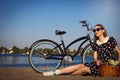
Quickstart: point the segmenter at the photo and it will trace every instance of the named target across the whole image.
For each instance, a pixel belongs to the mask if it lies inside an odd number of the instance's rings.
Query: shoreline
[[[91,79],[96,80],[120,80],[120,77],[99,77],[85,76],[76,76],[64,75],[54,76],[50,76],[46,77],[44,76],[40,73],[38,73],[31,68],[32,67],[26,67],[28,68],[24,67],[20,68],[21,67],[0,67],[0,80],[93,80]]]

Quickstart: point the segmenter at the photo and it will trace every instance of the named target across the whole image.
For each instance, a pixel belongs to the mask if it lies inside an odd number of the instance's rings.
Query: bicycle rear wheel
[[[89,44],[84,48],[82,54],[83,52],[82,59],[82,63],[89,62],[93,61],[94,60],[93,56],[94,57],[92,48],[90,44]]]
[[[36,71],[41,73],[44,72],[52,71],[60,67],[61,63],[62,63],[62,59],[60,55],[62,54],[62,50],[61,47],[59,47],[57,43],[51,40],[45,39],[37,41],[35,43],[34,42],[30,48],[29,61],[29,62],[33,69]]]

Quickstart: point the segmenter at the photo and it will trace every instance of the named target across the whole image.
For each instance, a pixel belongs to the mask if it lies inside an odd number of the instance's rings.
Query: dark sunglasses
[[[99,31],[104,29],[100,28],[95,28],[97,29],[93,29],[93,32]]]

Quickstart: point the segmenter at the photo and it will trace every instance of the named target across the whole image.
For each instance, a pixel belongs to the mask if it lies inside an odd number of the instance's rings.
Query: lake
[[[0,54],[0,67],[30,67],[28,59],[28,55],[26,54]],[[71,64],[66,64],[66,66],[76,64],[82,63],[81,56],[76,56]],[[42,64],[44,64],[43,62]],[[88,60],[89,62],[89,59]],[[62,66],[63,66],[63,65],[62,64]]]

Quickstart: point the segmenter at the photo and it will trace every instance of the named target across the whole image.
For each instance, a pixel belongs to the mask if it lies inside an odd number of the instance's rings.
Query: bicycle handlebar
[[[82,23],[82,27],[87,26],[88,26],[87,21],[85,20],[79,22]]]
[[[86,23],[86,20],[82,21],[79,22],[81,23]]]
[[[84,20],[79,22],[82,23],[82,27],[86,27],[88,31],[90,30],[88,26],[89,26],[88,21]]]

